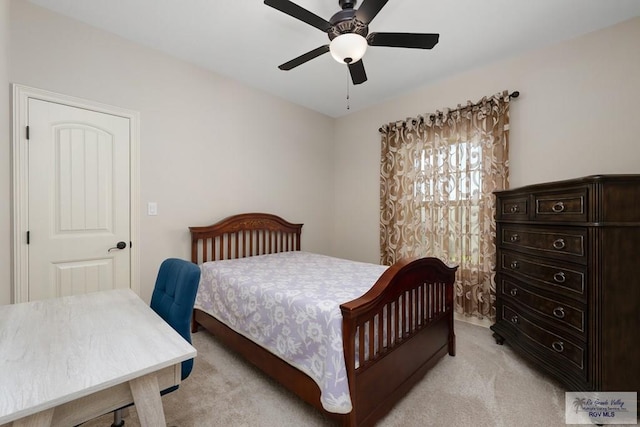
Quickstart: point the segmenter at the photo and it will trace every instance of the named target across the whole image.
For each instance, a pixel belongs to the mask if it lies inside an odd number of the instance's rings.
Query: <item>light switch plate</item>
[[[158,215],[158,210],[157,203],[155,202],[149,202],[148,205],[148,214],[149,216],[153,216]]]

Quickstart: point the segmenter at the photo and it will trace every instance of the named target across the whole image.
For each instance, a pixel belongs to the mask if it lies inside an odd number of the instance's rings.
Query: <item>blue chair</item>
[[[151,308],[170,325],[186,340],[191,343],[190,329],[193,309],[201,273],[200,268],[195,264],[181,259],[169,258],[162,262],[159,270],[150,304]],[[191,373],[193,366],[193,358],[182,362],[181,380],[185,380]],[[122,418],[122,407],[114,412],[114,421],[111,427],[121,427],[125,424]],[[174,386],[161,391],[161,396],[176,390],[179,386]]]

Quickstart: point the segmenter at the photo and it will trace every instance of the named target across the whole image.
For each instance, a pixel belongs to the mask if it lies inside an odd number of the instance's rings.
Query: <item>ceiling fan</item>
[[[378,46],[431,49],[439,42],[439,34],[385,32],[381,33],[369,32],[368,26],[389,0],[364,0],[358,10],[354,9],[358,0],[339,0],[340,11],[336,13],[327,21],[311,12],[288,0],[263,0],[265,4],[321,30],[327,33],[331,42],[308,52],[279,66],[280,70],[290,70],[325,53],[330,52],[335,60],[347,65],[354,85],[364,83],[367,79],[362,58],[368,46]]]

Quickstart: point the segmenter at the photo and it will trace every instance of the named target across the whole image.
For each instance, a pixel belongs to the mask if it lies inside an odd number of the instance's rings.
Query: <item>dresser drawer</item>
[[[570,267],[562,263],[540,258],[529,257],[512,251],[502,250],[498,260],[498,267],[500,272],[513,276],[521,281],[551,292],[566,296],[580,301],[586,303],[587,299],[586,292],[586,268],[579,265],[574,265]]]
[[[538,254],[585,264],[587,263],[587,240],[588,230],[582,227],[566,228],[556,228],[526,227],[506,224],[500,227],[499,242],[501,246],[515,250],[529,252],[535,255]]]
[[[499,219],[512,220],[524,220],[528,219],[529,211],[529,199],[525,196],[500,198],[498,201],[497,211]]]
[[[564,191],[560,190],[551,192],[534,193],[533,197],[534,199],[534,220],[539,221],[551,222],[556,221],[568,221],[587,222],[587,210],[588,190],[585,186],[580,188],[568,189]]]
[[[515,308],[505,304],[502,307],[502,317],[512,325],[517,331],[517,337],[521,345],[532,347],[539,353],[545,354],[545,363],[554,364],[561,363],[584,379],[587,379],[586,370],[586,359],[587,355],[585,343],[579,343],[573,342],[566,337],[546,329],[542,327]]]
[[[578,334],[584,338],[586,331],[586,314],[584,309],[566,303],[553,298],[549,298],[541,295],[534,290],[523,284],[512,281],[505,278],[499,278],[499,291],[507,302],[510,300],[522,305],[529,310],[543,317],[556,327],[563,328]]]

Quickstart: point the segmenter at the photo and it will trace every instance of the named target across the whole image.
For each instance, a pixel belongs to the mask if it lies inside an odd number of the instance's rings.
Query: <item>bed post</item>
[[[199,266],[198,257],[198,245],[199,239],[195,238],[192,233],[191,256],[191,262]],[[195,308],[192,310],[191,323],[191,333],[196,333],[198,330],[198,324],[196,321],[196,313]],[[203,241],[203,246],[205,243]]]
[[[195,308],[192,312],[191,327],[191,333],[196,333],[198,330],[198,324],[196,320],[196,313]]]
[[[448,352],[449,356],[455,356],[456,351],[456,347],[454,327],[454,304],[453,297],[454,293],[453,288],[455,285],[455,279],[450,283],[446,283],[446,307],[449,313],[448,315],[449,325]]]
[[[343,311],[343,349],[349,387],[349,392],[352,404],[352,409],[350,413],[346,414],[343,422],[343,426],[357,426],[356,405],[355,405],[357,394],[355,364],[355,344],[356,326],[353,319]]]

